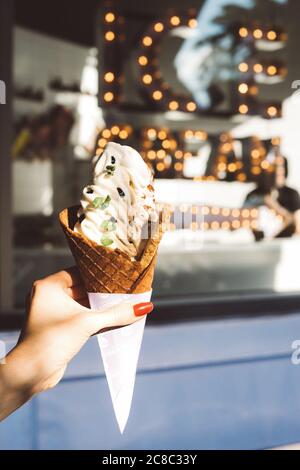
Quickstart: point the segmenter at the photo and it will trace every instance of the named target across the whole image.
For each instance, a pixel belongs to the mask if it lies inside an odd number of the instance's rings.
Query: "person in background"
[[[275,238],[291,237],[295,234],[300,234],[300,195],[296,190],[287,186],[286,181],[288,174],[288,160],[284,157],[279,157],[279,162],[276,166],[275,177],[271,184],[267,181],[265,177],[261,178],[256,189],[250,192],[247,196],[244,203],[244,207],[256,207],[265,206],[274,211],[276,214],[281,216],[283,221],[283,226]],[[263,238],[263,233],[259,231],[255,231],[254,234],[257,241]]]

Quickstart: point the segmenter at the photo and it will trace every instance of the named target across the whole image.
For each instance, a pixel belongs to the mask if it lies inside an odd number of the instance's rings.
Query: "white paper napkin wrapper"
[[[115,414],[121,434],[124,430],[129,416],[134,388],[138,359],[143,336],[146,319],[145,317],[139,321],[127,326],[101,333],[97,337],[102,357],[107,380]],[[116,294],[94,293],[88,293],[90,305],[92,309],[103,310],[112,306],[125,302],[132,302],[135,304],[151,301],[152,290],[148,292],[139,294]]]

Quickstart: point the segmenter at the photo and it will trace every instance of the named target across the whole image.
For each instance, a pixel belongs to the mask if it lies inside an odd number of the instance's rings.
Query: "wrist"
[[[25,348],[22,343],[16,347],[6,356],[5,363],[0,365],[0,394],[1,398],[0,405],[0,421],[5,418],[29,400],[37,392],[36,371],[37,364],[33,361],[29,359]]]
[[[19,392],[21,394],[33,395],[36,385],[36,380],[38,365],[36,358],[32,359],[28,353],[26,344],[20,343],[8,354],[3,365],[1,365],[0,374],[1,387],[4,388],[6,392],[11,394]]]

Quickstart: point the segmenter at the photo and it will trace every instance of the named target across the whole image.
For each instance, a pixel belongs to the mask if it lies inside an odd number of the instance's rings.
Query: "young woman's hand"
[[[91,336],[104,329],[131,324],[152,311],[153,307],[152,302],[135,305],[131,303],[124,303],[101,312],[93,311],[88,308],[88,300],[79,273],[75,267],[52,275],[42,280],[35,282],[30,296],[26,321],[17,345],[6,357],[6,363],[0,366],[0,420],[5,417],[37,393],[55,386],[62,377],[68,363],[76,354]]]

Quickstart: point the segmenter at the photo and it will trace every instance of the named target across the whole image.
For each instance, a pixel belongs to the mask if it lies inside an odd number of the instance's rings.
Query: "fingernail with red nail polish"
[[[135,305],[134,306],[134,313],[136,317],[142,316],[148,314],[153,310],[154,306],[152,302],[144,302],[146,303],[142,303]]]

